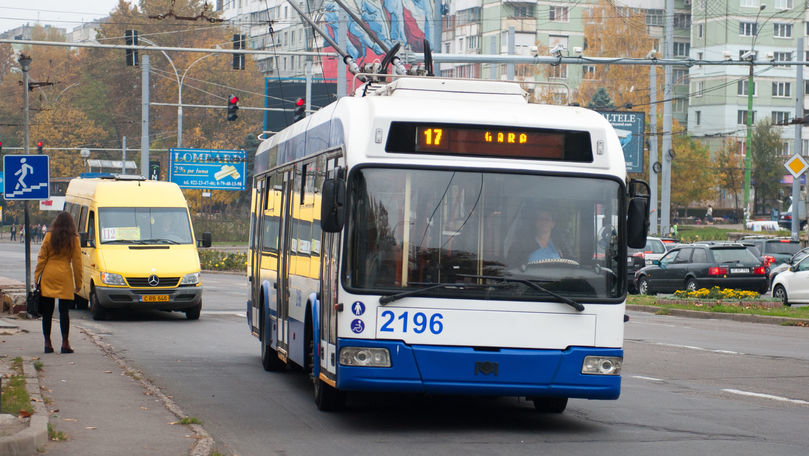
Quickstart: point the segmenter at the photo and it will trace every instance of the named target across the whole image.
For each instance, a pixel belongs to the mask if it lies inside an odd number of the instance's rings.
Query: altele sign
[[[645,116],[644,112],[621,112],[599,111],[608,121],[612,125],[619,137],[625,158],[627,172],[633,172],[638,173],[643,172],[643,163]]]

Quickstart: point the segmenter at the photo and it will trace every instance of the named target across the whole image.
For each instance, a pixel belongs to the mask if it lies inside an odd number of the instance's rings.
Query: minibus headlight
[[[622,357],[602,356],[586,356],[584,359],[581,374],[606,375],[620,375],[622,364]]]
[[[182,279],[180,283],[180,285],[191,285],[198,284],[200,281],[200,275],[199,271],[194,273],[190,273],[185,275]]]
[[[388,349],[384,348],[358,347],[343,347],[340,352],[340,364],[347,366],[378,367],[391,367],[391,361]]]
[[[126,284],[122,276],[119,274],[105,272],[100,273],[102,283],[108,285],[112,285],[125,286]]]

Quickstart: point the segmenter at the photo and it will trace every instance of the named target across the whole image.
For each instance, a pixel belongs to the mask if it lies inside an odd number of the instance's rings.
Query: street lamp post
[[[182,122],[183,118],[182,101],[182,89],[184,80],[189,70],[198,62],[214,54],[215,53],[206,54],[192,62],[184,71],[182,77],[180,75],[173,61],[166,52],[161,50],[161,52],[168,60],[174,72],[178,87],[177,127],[177,146],[178,148],[182,147]],[[140,36],[139,39],[153,46],[158,46],[154,42]]]
[[[777,11],[767,18],[759,28],[758,24],[758,20],[762,11],[766,8],[766,5],[761,4],[757,13],[754,24],[755,29],[749,53],[749,69],[747,85],[747,108],[746,131],[746,142],[744,162],[745,166],[744,171],[744,200],[745,222],[749,218],[751,210],[750,205],[751,172],[752,164],[752,148],[753,114],[754,70],[753,62],[756,56],[755,49],[757,38],[759,33],[766,23],[782,10]]]

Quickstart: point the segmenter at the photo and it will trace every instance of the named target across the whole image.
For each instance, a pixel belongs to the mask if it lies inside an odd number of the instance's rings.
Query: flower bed
[[[692,305],[698,307],[728,306],[746,308],[763,308],[767,309],[784,307],[779,299],[766,298],[762,298],[758,292],[732,289],[722,289],[716,286],[710,289],[704,288],[693,291],[676,291],[671,298],[657,298],[657,304],[671,304]]]
[[[236,252],[232,253],[206,249],[201,249],[199,253],[201,269],[211,271],[229,271],[246,272],[247,258],[245,253]]]

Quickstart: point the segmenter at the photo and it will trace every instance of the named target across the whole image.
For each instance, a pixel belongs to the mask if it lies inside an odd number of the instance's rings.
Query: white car
[[[774,297],[780,299],[785,306],[801,303],[805,304],[809,302],[809,255],[797,263],[791,266],[786,270],[777,274],[773,280],[772,293]]]

